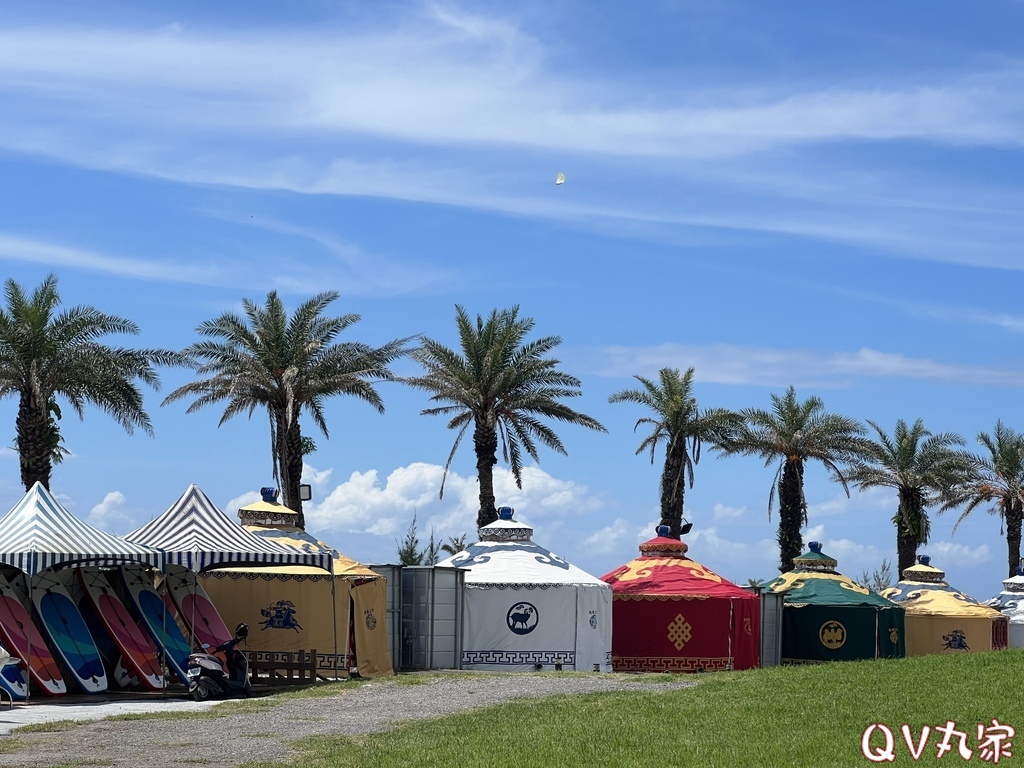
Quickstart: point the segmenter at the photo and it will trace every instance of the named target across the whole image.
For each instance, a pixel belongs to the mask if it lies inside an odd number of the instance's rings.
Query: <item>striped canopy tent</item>
[[[165,550],[168,562],[198,573],[214,568],[229,566],[310,566],[332,572],[332,555],[327,552],[305,552],[281,546],[256,536],[233,522],[213,504],[198,486],[192,484],[168,510],[146,525],[126,535],[125,540]]]
[[[67,511],[41,483],[37,482],[10,512],[0,519],[0,563],[13,567],[31,576],[46,569],[74,565],[111,566],[135,562],[162,569],[165,564],[165,555],[160,549],[137,542],[130,542],[90,526]]]

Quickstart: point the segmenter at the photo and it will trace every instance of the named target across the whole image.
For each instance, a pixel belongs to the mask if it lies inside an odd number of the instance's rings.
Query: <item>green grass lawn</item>
[[[967,765],[955,749],[936,762],[937,726],[952,719],[968,736],[974,764],[984,764],[978,751],[977,726],[995,719],[1022,731],[1012,758],[1003,757],[999,765],[1024,763],[1024,650],[922,657],[914,659],[840,663],[701,675],[698,687],[660,691],[593,694],[516,702],[426,721],[409,723],[389,732],[359,737],[324,737],[303,741],[295,768],[496,765],[510,768],[522,766],[719,766],[723,768],[834,767],[872,765],[861,753],[861,735],[870,723],[885,723],[894,733],[896,761],[882,765]],[[917,739],[924,724],[933,728],[920,763],[913,760],[898,728],[906,722]],[[883,740],[878,733],[872,743],[881,747]],[[282,764],[253,763],[248,768]]]

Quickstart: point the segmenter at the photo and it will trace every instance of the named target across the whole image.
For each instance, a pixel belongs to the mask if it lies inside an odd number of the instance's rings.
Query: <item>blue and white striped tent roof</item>
[[[85,564],[104,566],[112,566],[128,562],[136,562],[159,568],[164,567],[164,553],[157,549],[129,542],[90,526],[66,510],[42,484],[37,482],[9,513],[0,519],[0,562],[32,575],[52,566]]]
[[[222,566],[306,565],[332,571],[332,556],[328,553],[308,553],[281,546],[256,536],[232,521],[212,503],[199,487],[193,484],[168,510],[148,524],[126,535],[125,540],[165,550],[167,561],[197,572]]]

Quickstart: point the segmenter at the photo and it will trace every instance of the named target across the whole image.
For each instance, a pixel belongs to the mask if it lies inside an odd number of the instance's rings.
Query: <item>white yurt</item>
[[[526,671],[548,669],[611,671],[612,617],[612,587],[533,542],[533,528],[514,520],[512,507],[500,507],[498,520],[479,529],[480,541],[437,565],[465,569],[464,613],[461,668],[465,669],[491,671]]]
[[[1004,590],[991,599],[985,602],[985,605],[992,607],[1006,615],[1009,621],[1009,647],[1014,648],[1024,647],[1024,560],[1022,566],[1018,566],[1015,574],[1002,582]]]

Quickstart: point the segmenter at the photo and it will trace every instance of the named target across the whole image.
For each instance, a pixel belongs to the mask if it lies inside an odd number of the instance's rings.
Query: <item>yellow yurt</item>
[[[1006,648],[1008,640],[1008,626],[1006,616],[951,587],[944,579],[944,572],[932,566],[928,555],[920,555],[917,564],[904,570],[901,581],[895,586],[883,591],[883,596],[903,606],[906,612],[906,656],[940,653],[998,650]]]
[[[246,649],[259,653],[272,653],[316,650],[319,673],[330,677],[346,676],[353,668],[363,677],[393,675],[386,617],[386,584],[384,578],[296,526],[296,513],[276,501],[276,490],[264,488],[262,500],[239,509],[238,515],[245,529],[264,539],[305,552],[329,552],[333,557],[333,575],[303,566],[260,568],[222,568],[199,575],[205,588],[229,627],[243,621],[250,627]]]

